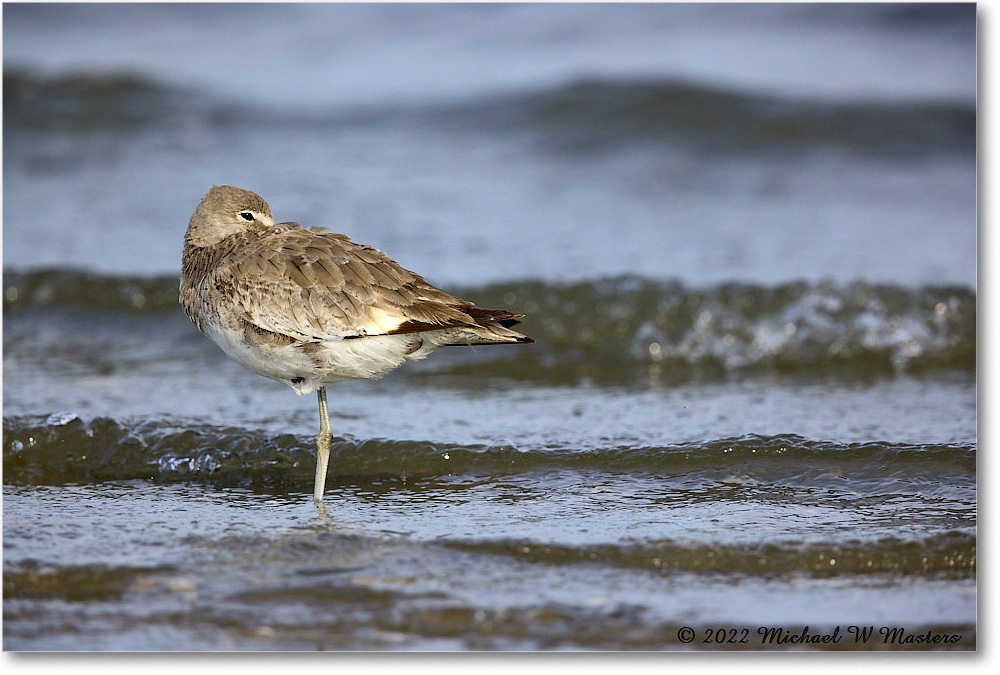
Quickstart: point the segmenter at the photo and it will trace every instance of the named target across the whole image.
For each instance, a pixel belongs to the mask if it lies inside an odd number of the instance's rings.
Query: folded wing
[[[247,322],[261,329],[282,335],[299,342],[310,342],[432,330],[444,328],[464,328],[490,342],[531,342],[529,338],[508,329],[522,316],[505,310],[483,309],[434,287],[420,276],[404,268],[377,249],[355,243],[346,236],[317,229],[303,229],[293,223],[283,223],[222,263],[213,276],[217,287],[229,296]]]

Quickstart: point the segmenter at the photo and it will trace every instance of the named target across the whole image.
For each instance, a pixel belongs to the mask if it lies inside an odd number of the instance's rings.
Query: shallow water
[[[4,650],[432,650],[975,649],[977,642],[977,383],[975,6],[290,6],[4,6],[3,370]],[[189,213],[212,183],[233,183],[261,192],[278,217],[346,232],[471,301],[521,311],[534,345],[444,350],[374,382],[345,382],[329,390],[335,441],[325,509],[311,504],[317,402],[241,369],[192,327],[176,304],[180,242]],[[211,39],[222,27],[269,26],[264,51],[238,58]],[[156,44],[137,39],[151,20],[160,28]]]
[[[745,498],[727,507],[709,496],[700,510],[676,502],[656,506],[652,519],[684,522],[669,538],[649,540],[640,532],[625,532],[603,544],[542,544],[550,530],[566,529],[590,543],[612,523],[614,510],[601,505],[602,483],[582,475],[546,482],[553,490],[576,483],[598,515],[580,532],[560,516],[577,509],[578,495],[539,496],[543,503],[528,507],[516,487],[400,486],[389,501],[365,485],[333,488],[331,520],[320,519],[307,502],[249,492],[127,482],[56,489],[7,487],[7,511],[34,513],[26,518],[9,517],[8,534],[20,541],[14,553],[24,560],[6,570],[8,620],[16,623],[17,648],[174,649],[179,643],[193,649],[431,648],[436,649],[641,648],[677,647],[678,626],[740,627],[766,624],[817,627],[816,603],[822,604],[823,624],[898,624],[913,629],[963,633],[963,648],[974,644],[967,607],[975,596],[969,536],[953,535],[925,541],[869,540],[874,532],[859,533],[847,544],[800,542],[779,523],[792,514],[752,515]],[[710,544],[721,522],[761,528],[768,536],[746,546]],[[790,509],[813,523],[806,531],[829,530],[829,516],[845,508],[802,509],[789,502]],[[74,563],[55,567],[44,563],[54,539]],[[501,532],[485,532],[475,521],[501,523],[482,514],[484,504],[506,521]],[[425,531],[427,522],[451,522],[444,532]],[[461,506],[468,499],[479,500],[478,517]],[[934,615],[935,621],[914,622],[913,618]],[[838,561],[850,569],[832,572]]]

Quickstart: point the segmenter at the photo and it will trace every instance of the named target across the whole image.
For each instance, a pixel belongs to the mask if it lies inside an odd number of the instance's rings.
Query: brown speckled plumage
[[[490,342],[527,342],[527,337],[504,329],[516,324],[521,315],[504,310],[485,310],[432,286],[424,278],[398,265],[381,251],[352,242],[346,235],[332,233],[318,228],[306,229],[294,223],[273,224],[248,222],[242,231],[233,232],[219,241],[206,242],[196,234],[207,213],[249,211],[270,215],[270,208],[256,194],[228,186],[213,187],[192,218],[196,237],[190,227],[184,246],[181,301],[189,317],[198,327],[205,313],[218,309],[218,303],[229,303],[232,310],[248,323],[298,341],[305,341],[432,330],[448,327],[461,327]]]
[[[320,392],[321,436],[325,425],[325,385],[344,380],[377,377],[409,360],[423,358],[440,346],[466,344],[530,343],[531,339],[511,329],[523,316],[509,311],[480,308],[429,284],[423,277],[404,268],[376,249],[353,242],[345,235],[291,223],[275,223],[268,204],[256,194],[231,186],[215,186],[205,195],[190,220],[183,249],[180,301],[194,325],[246,368],[291,386],[297,393]],[[318,468],[316,500],[322,499]]]

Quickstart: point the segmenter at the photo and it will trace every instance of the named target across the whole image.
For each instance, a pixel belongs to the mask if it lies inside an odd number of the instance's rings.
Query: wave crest
[[[522,282],[459,290],[459,294],[483,306],[502,306],[527,315],[521,328],[537,342],[530,349],[477,351],[467,360],[453,360],[434,372],[456,376],[487,375],[561,384],[585,381],[615,385],[643,382],[670,384],[742,374],[836,375],[861,378],[944,369],[976,371],[976,293],[964,287],[928,286],[915,288],[865,283],[799,282],[768,286],[735,282],[695,289],[679,283],[623,277],[569,284]],[[4,313],[11,317],[24,310],[62,308],[93,312],[158,313],[171,320],[183,321],[177,301],[177,278],[109,277],[65,270],[45,270],[21,274],[7,271],[4,276]]]
[[[765,479],[823,483],[832,475],[839,486],[846,477],[855,480],[854,489],[862,489],[871,476],[877,476],[879,488],[928,480],[937,483],[949,477],[953,482],[975,484],[975,445],[963,444],[836,443],[812,440],[793,435],[749,436],[663,446],[619,446],[585,449],[557,447],[518,448],[507,445],[460,445],[411,441],[334,439],[331,461],[341,476],[430,477],[452,475],[504,475],[540,472],[597,470],[612,473],[696,477],[725,485],[754,484]],[[242,429],[160,421],[128,423],[100,416],[88,422],[71,413],[54,413],[46,417],[4,418],[3,437],[4,480],[15,484],[56,484],[141,479],[169,482],[197,481],[275,489],[308,489],[312,482],[315,461],[314,440],[286,434],[272,435]]]

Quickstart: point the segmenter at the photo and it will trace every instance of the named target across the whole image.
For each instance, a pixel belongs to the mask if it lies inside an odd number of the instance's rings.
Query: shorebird
[[[320,419],[313,501],[322,504],[332,441],[326,394],[327,385],[346,380],[378,378],[406,362],[421,359],[442,346],[534,342],[511,328],[524,316],[504,309],[484,309],[439,289],[374,248],[353,242],[348,236],[317,227],[307,228],[291,222],[275,223],[267,202],[251,191],[225,185],[212,187],[200,202],[189,221],[184,242],[179,300],[193,324],[238,363],[258,374],[288,385],[299,395],[317,392]]]

